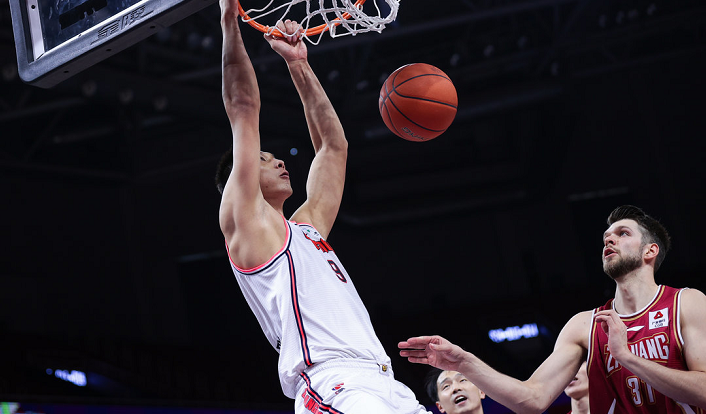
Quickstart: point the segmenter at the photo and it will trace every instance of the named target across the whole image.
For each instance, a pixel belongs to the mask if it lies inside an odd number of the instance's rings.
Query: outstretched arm
[[[265,36],[271,47],[285,59],[295,86],[302,102],[311,138],[316,154],[311,166],[307,182],[307,200],[295,213],[291,219],[300,222],[307,222],[313,224],[325,239],[327,238],[338,213],[344,188],[347,153],[347,141],[340,121],[331,103],[318,79],[307,61],[307,49],[301,37],[301,30],[296,22],[288,20],[277,25],[281,32],[295,35],[282,38],[271,36]]]
[[[219,215],[220,226],[228,244],[230,256],[238,266],[249,267],[256,266],[267,260],[281,245],[284,233],[279,216],[274,209],[268,207],[260,189],[260,168],[261,162],[259,124],[260,99],[256,76],[242,39],[238,21],[238,0],[220,0],[222,30],[223,34],[222,65],[222,93],[224,104],[232,129],[232,148],[233,162],[231,172],[223,192]],[[248,243],[240,243],[245,239]]]
[[[239,221],[239,217],[253,212],[260,192],[259,185],[260,152],[259,120],[260,100],[256,76],[242,39],[238,21],[238,0],[220,0],[222,34],[223,32],[222,61],[222,97],[232,130],[233,148],[233,167],[223,194],[220,217],[221,226],[227,238],[229,233],[233,232]]]
[[[626,327],[614,310],[608,310],[597,313],[595,318],[601,325],[608,336],[608,343],[612,356],[622,365],[641,379],[663,394],[679,402],[706,408],[706,296],[698,290],[689,289],[682,292],[681,305],[681,328],[684,341],[684,355],[689,371],[683,371],[667,367],[644,358],[634,355],[627,346],[627,334]]]
[[[527,381],[521,381],[498,372],[474,355],[438,336],[411,338],[398,344],[401,349],[400,355],[408,358],[410,362],[428,364],[441,369],[459,371],[489,396],[517,413],[541,413],[557,398],[576,374],[584,358],[591,318],[591,312],[584,312],[575,316],[566,325],[560,334],[553,352],[532,375]]]

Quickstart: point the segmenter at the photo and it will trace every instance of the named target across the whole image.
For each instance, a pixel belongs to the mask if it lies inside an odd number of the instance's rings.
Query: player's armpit
[[[312,163],[306,185],[307,199],[303,205],[292,216],[293,220],[299,222],[307,222],[313,225],[326,240],[336,219],[341,203],[345,182],[345,176],[347,157],[347,144],[340,148],[329,148],[325,146],[318,152]]]

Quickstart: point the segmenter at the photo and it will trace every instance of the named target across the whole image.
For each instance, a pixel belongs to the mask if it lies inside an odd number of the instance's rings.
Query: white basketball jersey
[[[280,354],[278,366],[280,382],[285,395],[294,399],[300,382],[299,374],[306,368],[314,364],[337,358],[359,358],[389,365],[390,361],[374,331],[368,314],[349,276],[330,246],[311,225],[285,222],[287,235],[284,245],[269,261],[253,269],[241,269],[231,261],[231,266],[245,298],[259,322],[262,329],[270,343]]]

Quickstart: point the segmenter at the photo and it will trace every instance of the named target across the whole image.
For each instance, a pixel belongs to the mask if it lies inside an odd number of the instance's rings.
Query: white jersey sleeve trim
[[[592,364],[591,363],[593,348],[593,341],[594,329],[596,329],[596,324],[594,320],[597,308],[593,308],[591,315],[591,321],[590,328],[588,331],[588,343],[586,360],[587,362],[587,374],[590,369]]]
[[[676,311],[677,319],[675,323],[676,325],[676,330],[679,341],[682,347],[684,346],[684,341],[682,336],[681,327],[681,296],[684,290],[689,288],[680,289],[677,295]]]

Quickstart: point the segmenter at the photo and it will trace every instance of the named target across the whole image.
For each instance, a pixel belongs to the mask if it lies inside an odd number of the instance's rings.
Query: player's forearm
[[[706,373],[699,371],[684,371],[666,367],[655,362],[635,355],[627,350],[619,359],[614,355],[617,361],[627,369],[655,390],[678,402],[694,405],[702,408],[706,408]]]
[[[303,105],[306,118],[314,146],[317,151],[324,145],[334,149],[346,150],[347,146],[343,129],[337,114],[326,93],[310,66],[306,60],[298,60],[293,62],[287,62],[293,82],[299,94]]]
[[[489,397],[510,409],[514,412],[522,414],[527,413],[533,414],[543,412],[557,396],[544,395],[543,390],[534,388],[527,382],[520,381],[495,370],[469,352],[459,366],[458,371],[464,374],[469,380],[486,393]]]
[[[240,106],[249,107],[259,111],[260,99],[256,76],[243,42],[239,26],[237,4],[232,0],[221,0],[221,24],[223,35],[222,60],[222,92],[224,102],[230,117],[233,108]]]

